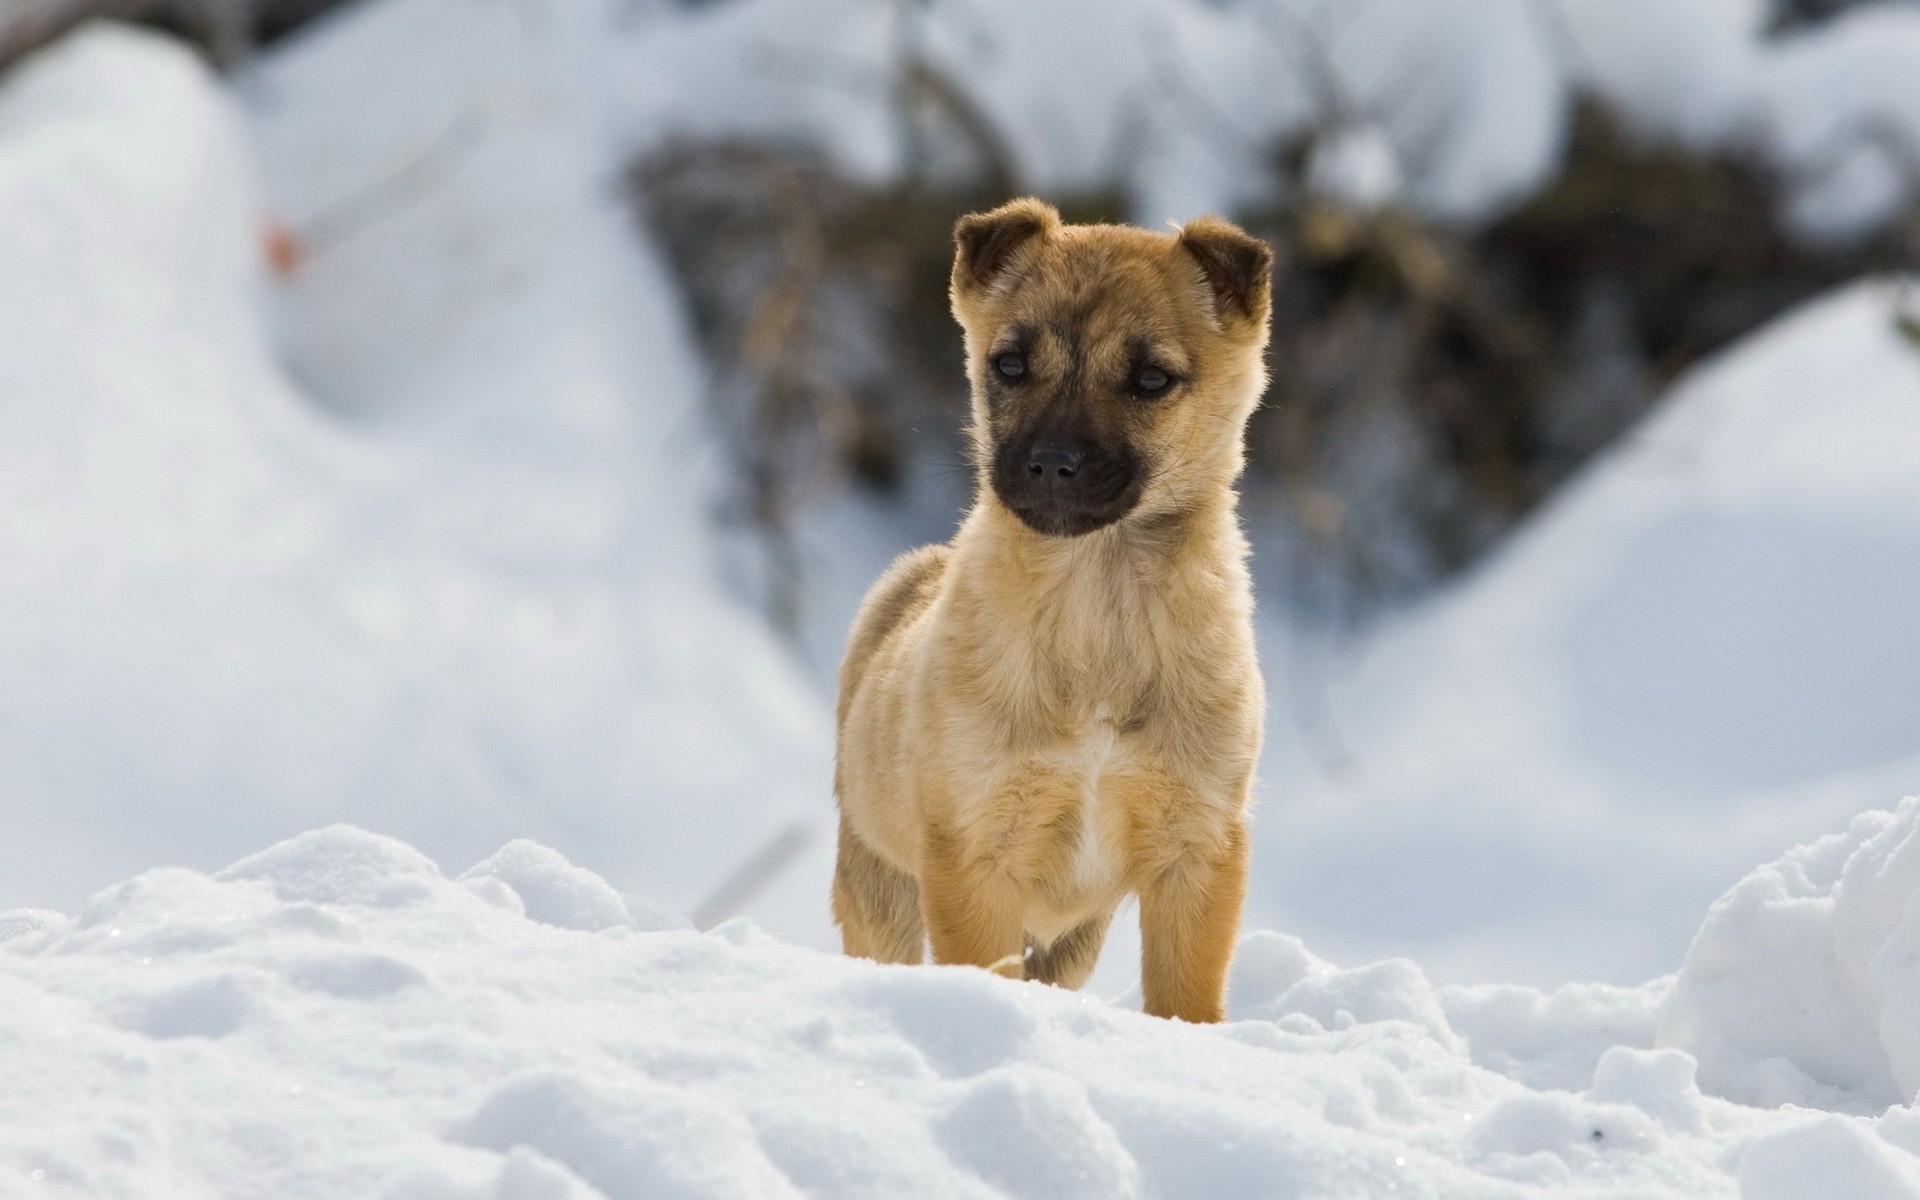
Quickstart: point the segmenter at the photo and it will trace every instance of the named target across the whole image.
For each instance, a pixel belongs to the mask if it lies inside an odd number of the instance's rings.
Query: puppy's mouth
[[[1086,444],[1057,446],[1004,443],[997,448],[991,478],[996,497],[1027,527],[1048,537],[1078,537],[1115,524],[1131,513],[1141,500],[1146,474],[1136,456],[1126,449],[1115,450]]]

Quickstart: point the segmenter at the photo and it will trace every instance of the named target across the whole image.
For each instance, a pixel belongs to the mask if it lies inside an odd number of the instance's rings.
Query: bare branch
[[[696,929],[704,931],[742,913],[765,888],[787,869],[812,840],[814,832],[808,822],[801,819],[784,828],[715,888],[713,892],[694,911],[691,920]]]

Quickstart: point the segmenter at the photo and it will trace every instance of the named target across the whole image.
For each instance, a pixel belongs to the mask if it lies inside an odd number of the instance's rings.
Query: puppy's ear
[[[1179,246],[1198,263],[1210,286],[1216,311],[1224,319],[1241,316],[1263,324],[1269,312],[1273,255],[1270,246],[1231,223],[1216,217],[1204,216],[1185,224],[1178,238]]]
[[[985,213],[968,214],[958,221],[955,228],[956,256],[952,279],[956,291],[988,287],[1000,276],[1017,250],[1032,239],[1046,237],[1059,227],[1060,219],[1056,210],[1045,202],[1029,197],[1011,201]]]

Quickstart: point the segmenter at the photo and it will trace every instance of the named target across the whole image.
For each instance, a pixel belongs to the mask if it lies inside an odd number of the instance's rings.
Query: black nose
[[[1080,469],[1081,453],[1076,449],[1053,446],[1037,446],[1030,452],[1027,470],[1031,476],[1049,479],[1071,479]]]

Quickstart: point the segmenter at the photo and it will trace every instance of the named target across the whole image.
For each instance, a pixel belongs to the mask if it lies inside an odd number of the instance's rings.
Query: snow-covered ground
[[[1920,1196],[1920,1117],[1904,1106],[1873,1116],[1813,1112],[1794,1104],[1876,1112],[1919,1085],[1920,801],[1759,870],[1715,908],[1681,978],[1631,990],[1578,984],[1548,994],[1509,984],[1435,988],[1405,959],[1341,970],[1271,932],[1243,941],[1226,1025],[1192,1027],[970,968],[884,967],[776,942],[742,919],[703,934],[636,916],[608,884],[535,843],[517,841],[453,880],[408,845],[344,825],[306,833],[210,874],[164,867],[98,893],[74,916],[0,913],[1,1195],[82,1197],[387,1197],[396,1200],[803,1197],[1333,1197],[1906,1200]],[[1707,1084],[1775,1107],[1749,1107],[1701,1092]]]
[[[1791,318],[1710,366],[1483,571],[1345,660],[1275,623],[1264,631],[1275,696],[1250,928],[1239,960],[1229,1026],[1184,1028],[1127,1010],[1128,938],[1117,938],[1093,995],[1076,996],[951,969],[881,968],[825,955],[830,699],[726,586],[711,560],[700,370],[667,282],[614,190],[626,153],[678,130],[837,131],[845,162],[887,171],[884,90],[854,67],[893,44],[881,7],[757,0],[696,10],[458,0],[379,0],[346,9],[224,87],[159,38],[103,28],[70,38],[0,84],[0,910],[0,1195],[474,1197],[819,1195],[1920,1197],[1920,974],[1920,805],[1889,806],[1919,787],[1920,355],[1894,327],[1895,284],[1862,284]],[[813,838],[741,922],[696,934],[683,919],[747,859],[796,830]],[[899,521],[845,509],[825,592],[850,598],[915,514]],[[311,254],[287,280],[264,277],[258,233],[269,211],[306,236]],[[928,46],[952,54],[971,10],[935,5]],[[995,102],[1046,108],[1071,73],[1009,88]],[[1227,21],[1194,8],[1179,29],[1228,54]],[[1526,175],[1455,166],[1489,204]],[[827,84],[794,64],[831,50],[845,70]],[[1519,101],[1485,77],[1488,121]]]

